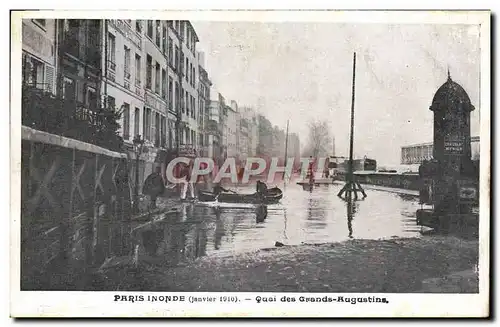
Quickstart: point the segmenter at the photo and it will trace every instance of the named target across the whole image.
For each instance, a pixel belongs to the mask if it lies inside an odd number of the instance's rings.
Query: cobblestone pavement
[[[474,270],[478,260],[478,241],[462,240],[454,237],[434,236],[419,239],[369,240],[354,240],[338,243],[315,245],[301,245],[267,249],[226,257],[207,257],[195,260],[192,264],[174,267],[143,268],[133,276],[128,276],[121,284],[120,289],[129,290],[169,291],[252,292],[378,292],[385,293],[414,292],[471,293],[478,292],[478,278]]]

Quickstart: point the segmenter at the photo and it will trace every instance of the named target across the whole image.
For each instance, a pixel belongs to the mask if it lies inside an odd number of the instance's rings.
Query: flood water
[[[184,262],[189,262],[199,257],[229,255],[266,248],[272,248],[278,242],[289,245],[335,242],[351,239],[375,239],[397,237],[419,237],[421,228],[416,225],[416,211],[419,207],[418,198],[381,191],[366,190],[367,198],[355,202],[353,206],[336,196],[342,185],[327,185],[315,187],[311,192],[303,190],[299,185],[291,184],[284,187],[284,197],[279,204],[265,206],[206,203],[186,203],[182,205],[179,213],[171,216],[142,233],[143,246],[148,255],[164,259],[167,263],[175,265]],[[238,188],[239,193],[252,193],[254,188]]]

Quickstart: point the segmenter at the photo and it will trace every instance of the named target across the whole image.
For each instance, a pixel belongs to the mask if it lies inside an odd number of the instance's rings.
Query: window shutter
[[[47,91],[54,93],[54,79],[55,71],[53,67],[48,65],[45,65],[45,82],[47,86]]]

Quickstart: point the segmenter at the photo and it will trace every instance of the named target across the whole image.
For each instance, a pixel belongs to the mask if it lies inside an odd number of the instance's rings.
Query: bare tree
[[[309,133],[308,138],[307,145],[304,150],[304,156],[325,157],[329,155],[333,148],[332,145],[332,137],[328,123],[325,121],[313,121],[309,123]]]

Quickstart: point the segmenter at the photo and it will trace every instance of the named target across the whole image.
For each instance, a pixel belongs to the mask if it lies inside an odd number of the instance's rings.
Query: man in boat
[[[256,189],[257,193],[262,196],[264,196],[267,190],[267,185],[259,180],[257,182]]]
[[[224,188],[219,184],[216,184],[213,189],[213,194],[218,195],[223,192],[230,192],[230,191]]]
[[[144,183],[143,190],[144,194],[148,195],[151,200],[151,208],[156,208],[156,201],[158,196],[164,192],[165,187],[161,173],[161,168],[162,167],[158,166],[153,173],[149,175],[146,179]]]

